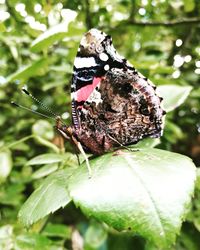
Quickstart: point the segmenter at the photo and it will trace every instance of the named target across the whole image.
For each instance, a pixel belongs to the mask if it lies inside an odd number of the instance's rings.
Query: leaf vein
[[[164,237],[165,233],[164,227],[161,220],[161,218],[160,213],[158,208],[157,208],[155,200],[154,200],[150,190],[148,188],[145,184],[145,180],[144,182],[141,176],[138,171],[137,171],[135,167],[132,166],[132,162],[129,156],[126,156],[125,159],[127,162],[129,167],[130,165],[131,169],[132,170],[133,170],[135,174],[138,178],[144,188],[144,189],[148,195],[149,199],[151,202],[153,209],[154,207],[155,215],[156,217],[159,225],[161,229],[161,233]]]

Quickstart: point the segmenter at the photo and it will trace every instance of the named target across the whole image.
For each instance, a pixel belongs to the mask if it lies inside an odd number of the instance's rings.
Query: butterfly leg
[[[89,178],[91,178],[92,174],[92,172],[89,162],[87,155],[86,155],[84,150],[80,142],[76,140],[77,139],[73,136],[72,135],[72,139],[75,144],[79,150],[80,152],[83,156],[85,160],[89,175]]]
[[[83,148],[80,142],[72,135],[72,131],[71,131],[70,127],[66,127],[66,129],[65,127],[66,131],[64,131],[57,126],[57,130],[62,134],[64,138],[69,139],[71,137],[72,140],[77,147],[80,152],[83,156],[85,160],[87,168],[88,168],[89,176],[89,178],[91,178],[92,172],[89,162],[89,161],[86,154],[85,153]]]
[[[118,144],[120,145],[118,146],[121,146],[123,148],[127,149],[127,150],[132,152],[139,151],[138,149],[134,150],[135,149],[130,149],[130,148],[122,144],[108,133],[105,134],[112,140]]]

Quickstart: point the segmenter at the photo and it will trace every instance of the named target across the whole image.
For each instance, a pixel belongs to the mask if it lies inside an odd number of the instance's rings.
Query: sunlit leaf
[[[136,144],[131,146],[131,147],[140,148],[144,148],[148,147],[152,148],[155,147],[160,144],[160,139],[158,138],[144,138],[144,139],[140,141]]]
[[[33,41],[31,45],[31,49],[33,52],[37,52],[47,48],[54,43],[64,38],[67,34],[67,26],[63,24],[58,24],[60,25],[54,26],[45,32],[43,33],[37,38]]]
[[[0,183],[4,182],[9,175],[11,171],[13,165],[12,160],[11,152],[9,150],[5,150],[0,152]]]
[[[7,83],[16,80],[20,80],[24,81],[33,76],[39,76],[45,74],[48,68],[49,59],[47,58],[43,58],[36,61],[33,61],[30,65],[20,68],[19,70],[7,77],[6,81]]]
[[[52,124],[51,124],[46,120],[44,120],[38,119],[37,122],[36,121],[32,127],[32,133],[35,135],[42,137],[47,140],[52,140],[54,136],[54,132]]]
[[[45,236],[34,233],[23,233],[25,234],[18,235],[15,240],[15,249],[30,249],[28,250],[40,249],[47,250],[51,248],[53,244],[53,242]]]
[[[31,43],[31,49],[33,52],[37,52],[46,49],[53,44],[58,41],[61,40],[69,35],[68,32],[68,26],[70,22],[71,21],[75,18],[76,14],[74,11],[73,14],[69,15],[68,21],[67,23],[65,22],[59,24],[52,27],[43,33]]]
[[[0,197],[0,203],[6,205],[10,205],[15,206],[20,205],[24,197],[22,192],[23,192],[25,187],[23,183],[14,183],[16,184],[11,184],[6,187],[2,188],[4,187],[1,188]]]
[[[56,163],[51,163],[53,164],[48,164],[42,167],[38,170],[33,173],[32,178],[34,179],[38,179],[46,176],[54,172],[58,169],[58,164]]]
[[[59,149],[56,145],[47,140],[40,136],[34,136],[35,140],[40,144],[52,149],[54,152],[59,153],[60,150]]]
[[[160,96],[163,97],[163,104],[164,110],[168,112],[173,110],[179,106],[185,101],[189,94],[192,89],[192,87],[191,86],[187,86],[169,85],[161,85],[163,86],[158,86],[157,91]]]
[[[192,12],[194,10],[195,6],[195,2],[196,1],[192,0],[187,1],[189,0],[183,0],[184,2],[184,8],[186,12]]]
[[[0,249],[9,249],[6,247],[11,246],[12,246],[13,242],[13,226],[8,224],[6,225],[5,225],[1,227],[0,228]]]
[[[56,224],[48,223],[46,227],[44,229],[42,233],[44,235],[50,237],[62,237],[60,238],[70,239],[72,231],[73,230],[69,227],[65,225],[61,224]]]
[[[54,144],[50,141],[54,138],[54,132],[53,127],[48,121],[44,120],[38,120],[32,127],[32,132],[36,141],[40,144],[41,144],[54,150],[54,152],[59,153],[59,148]]]
[[[39,186],[23,205],[19,212],[19,220],[27,227],[36,222],[47,215],[54,212],[60,208],[66,206],[71,200],[66,187],[68,180],[72,173],[72,169],[68,169],[64,170],[61,170],[51,175],[45,179],[43,183]]]
[[[148,240],[161,247],[166,247],[173,243],[180,230],[181,225],[187,211],[194,190],[195,174],[195,167],[191,160],[187,157],[178,154],[156,149],[148,148],[132,153],[122,150],[104,155],[90,161],[93,173],[92,178],[88,178],[87,168],[83,166],[76,171],[71,178],[69,188],[70,194],[77,206],[81,208],[86,215],[94,217],[101,221],[105,222],[109,225],[120,231],[125,231],[139,234]]]
[[[50,153],[48,154],[43,154],[35,157],[27,162],[27,164],[32,165],[49,164],[55,163],[62,162],[64,159],[63,155],[59,154],[56,154]]]
[[[101,224],[95,223],[91,223],[91,224],[87,230],[85,236],[85,244],[89,246],[94,249],[98,249],[105,241],[107,237],[107,233],[105,229],[103,228]]]

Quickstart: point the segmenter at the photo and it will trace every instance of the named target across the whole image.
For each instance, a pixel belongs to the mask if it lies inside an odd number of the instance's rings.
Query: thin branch
[[[189,18],[185,19],[179,20],[166,21],[160,22],[162,21],[153,21],[155,22],[148,21],[144,22],[140,21],[130,20],[125,21],[125,23],[129,25],[144,26],[170,26],[187,25],[196,24],[200,24],[200,18]]]
[[[131,3],[130,9],[129,20],[131,21],[135,21],[135,15],[137,10],[136,9],[136,5],[135,0],[132,0]]]
[[[92,28],[92,22],[90,10],[90,4],[89,0],[85,0],[85,19],[86,25],[88,30]]]

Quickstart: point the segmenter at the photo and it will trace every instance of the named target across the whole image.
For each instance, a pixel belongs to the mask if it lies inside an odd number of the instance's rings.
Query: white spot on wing
[[[101,101],[102,103],[101,94],[98,90],[94,89],[93,91],[87,100],[87,101],[91,103],[91,102],[95,102],[97,106]]]
[[[108,71],[109,69],[110,68],[108,64],[107,63],[104,67],[104,70]]]
[[[95,60],[94,57],[76,57],[74,62],[74,66],[77,68],[79,68],[88,67],[86,68],[92,67],[97,65]]]
[[[101,53],[99,56],[102,61],[107,61],[109,58],[107,54],[105,53]]]

